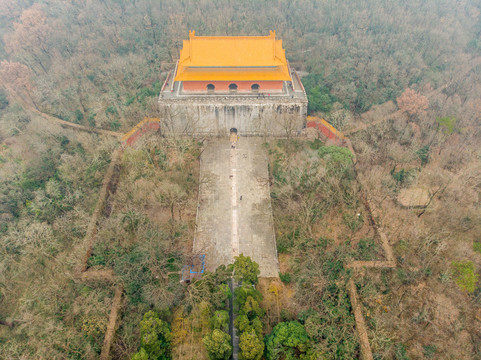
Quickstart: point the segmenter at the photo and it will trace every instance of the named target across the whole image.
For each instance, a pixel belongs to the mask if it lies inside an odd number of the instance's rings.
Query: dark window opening
[[[208,84],[207,86],[207,90],[209,93],[213,93],[215,90],[215,85],[213,84]]]
[[[230,92],[236,92],[238,88],[237,84],[236,84],[233,83],[229,85],[229,88]]]
[[[258,92],[260,88],[259,84],[254,84],[251,86],[251,90],[254,92]]]

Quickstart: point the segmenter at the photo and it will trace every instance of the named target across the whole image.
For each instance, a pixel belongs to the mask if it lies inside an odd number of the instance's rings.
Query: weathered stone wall
[[[204,134],[215,135],[225,135],[229,133],[229,129],[235,127],[243,135],[258,135],[285,136],[299,132],[304,127],[307,111],[307,100],[297,98],[275,97],[266,98],[258,97],[243,98],[239,97],[219,97],[171,99],[159,99],[159,107],[161,122],[161,130],[166,134],[179,134],[200,135]]]

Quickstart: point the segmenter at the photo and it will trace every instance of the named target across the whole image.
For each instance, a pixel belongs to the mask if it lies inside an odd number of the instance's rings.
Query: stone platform
[[[173,82],[169,74],[159,95],[159,113],[162,134],[171,135],[216,135],[223,136],[228,135],[230,128],[237,128],[243,135],[262,136],[279,136],[294,135],[298,133],[304,128],[307,111],[307,96],[296,72],[292,70],[292,82],[285,82],[281,93],[260,92],[256,93],[217,93],[213,94],[203,93],[188,93],[182,92],[182,82]]]
[[[242,254],[249,256],[259,264],[261,277],[277,277],[279,270],[273,222],[268,174],[267,157],[260,138],[240,138],[233,149],[229,138],[211,139],[203,152],[201,158],[199,198],[196,229],[194,241],[194,254],[206,254],[206,270],[213,272],[218,265],[232,263],[235,256]]]

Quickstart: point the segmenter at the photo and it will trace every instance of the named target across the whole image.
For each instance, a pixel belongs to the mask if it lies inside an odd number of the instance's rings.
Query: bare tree
[[[409,88],[407,88],[397,99],[398,106],[400,110],[406,113],[411,117],[418,116],[424,114],[429,105],[428,98],[424,96]]]

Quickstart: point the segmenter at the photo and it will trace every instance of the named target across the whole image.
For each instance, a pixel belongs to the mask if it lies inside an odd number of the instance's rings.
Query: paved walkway
[[[262,145],[262,139],[256,138],[240,138],[234,150],[227,137],[220,139],[212,139],[203,152],[201,158],[199,199],[196,232],[194,242],[194,253],[206,254],[206,269],[213,272],[218,265],[232,263],[235,256],[242,254],[249,256],[260,265],[260,277],[277,277],[279,271],[270,198],[270,191],[268,177],[267,156]]]

